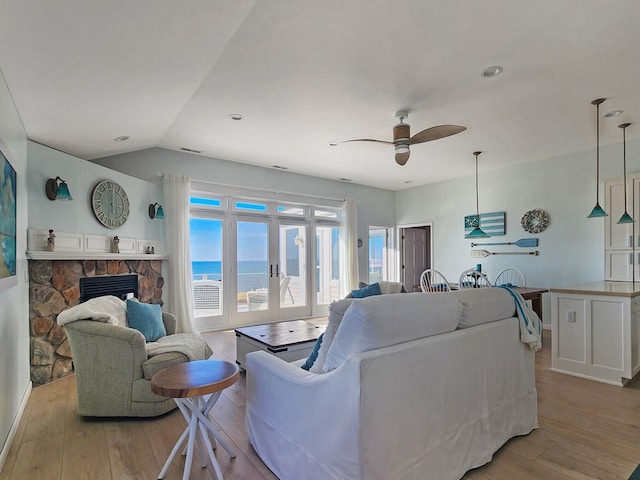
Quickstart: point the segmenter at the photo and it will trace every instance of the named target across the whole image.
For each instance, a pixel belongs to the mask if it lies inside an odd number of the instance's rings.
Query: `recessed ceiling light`
[[[499,75],[503,72],[503,67],[496,65],[497,66],[492,66],[484,69],[481,73],[481,76],[485,78],[490,78],[495,77]]]
[[[352,182],[352,180],[347,178],[339,178],[340,181],[348,182]]]
[[[288,167],[286,167],[278,165],[273,165],[273,169],[274,168],[282,170],[288,170]]]
[[[605,114],[604,117],[608,117],[607,118],[611,117],[615,117],[621,115],[623,112],[623,110],[614,110]]]
[[[338,145],[338,142],[329,142],[328,145],[332,147],[334,147]]]
[[[229,114],[228,117],[233,120],[238,121],[242,120],[244,118],[242,114],[238,114],[236,113],[234,114]]]
[[[126,141],[130,139],[130,136],[124,135],[123,136],[119,136],[115,138],[114,139],[115,142],[122,142]]]

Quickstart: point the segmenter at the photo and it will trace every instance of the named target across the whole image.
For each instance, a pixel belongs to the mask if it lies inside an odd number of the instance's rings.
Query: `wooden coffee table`
[[[326,325],[319,325],[303,320],[296,320],[239,328],[235,329],[237,349],[236,362],[241,368],[245,368],[245,358],[247,353],[260,350],[270,353],[288,362],[298,360],[309,356],[318,338],[326,329]]]

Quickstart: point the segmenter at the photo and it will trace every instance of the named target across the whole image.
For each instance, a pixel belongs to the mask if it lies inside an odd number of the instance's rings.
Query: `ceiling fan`
[[[398,164],[402,166],[406,164],[410,155],[410,146],[416,144],[436,140],[460,133],[467,129],[466,127],[457,125],[439,125],[431,127],[421,131],[410,137],[410,125],[403,122],[408,116],[408,110],[402,110],[395,113],[395,117],[399,119],[399,123],[393,127],[393,141],[388,141],[372,139],[356,139],[344,141],[343,143],[362,141],[389,144],[395,146],[395,159]]]

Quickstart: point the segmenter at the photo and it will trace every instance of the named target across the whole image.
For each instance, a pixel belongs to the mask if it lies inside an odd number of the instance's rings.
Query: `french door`
[[[233,217],[231,258],[235,258],[229,294],[231,304],[235,304],[230,317],[232,326],[260,323],[265,323],[309,316],[311,312],[309,297],[310,272],[308,267],[310,256],[308,237],[309,226],[305,223],[278,219],[240,215]]]
[[[244,325],[266,323],[327,314],[329,303],[341,298],[340,277],[340,226],[299,219],[273,216],[244,214],[222,214],[199,209],[191,215],[190,224],[194,320],[194,326],[199,331],[226,329]]]

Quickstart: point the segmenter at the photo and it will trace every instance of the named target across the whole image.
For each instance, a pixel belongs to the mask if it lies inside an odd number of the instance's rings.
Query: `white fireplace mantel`
[[[29,228],[27,242],[28,243],[27,258],[33,260],[165,260],[169,258],[164,252],[163,242],[156,240],[139,239],[124,237],[119,237],[119,253],[111,253],[111,249],[113,238],[112,236],[55,231],[55,246],[54,251],[49,251],[48,246],[49,231]],[[145,253],[153,249],[153,253]]]

